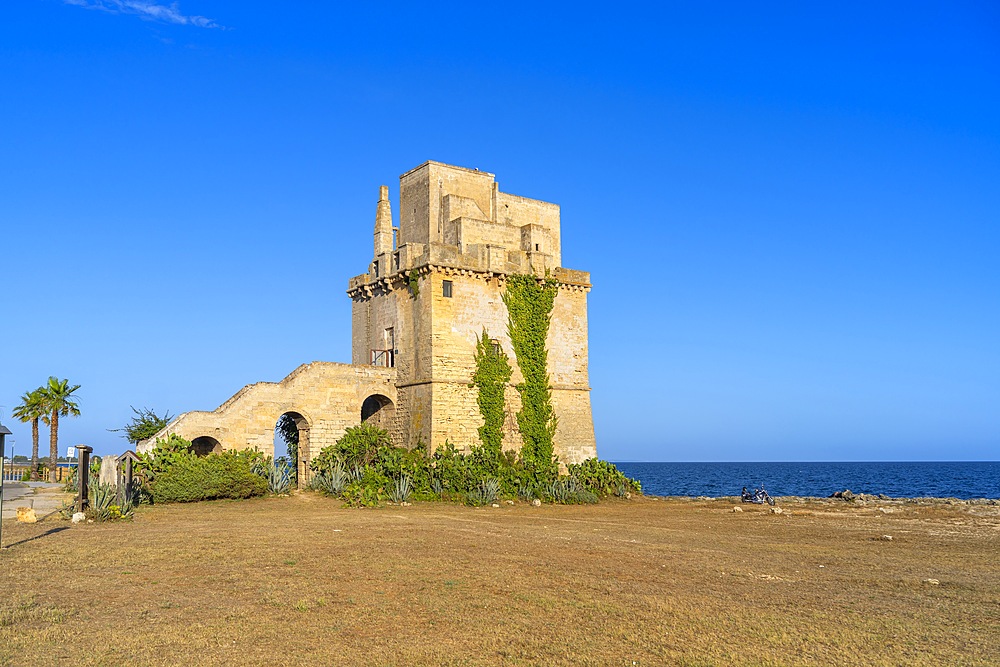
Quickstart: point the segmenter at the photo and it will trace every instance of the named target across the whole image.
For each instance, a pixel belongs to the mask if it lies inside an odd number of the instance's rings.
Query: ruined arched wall
[[[300,432],[299,462],[309,461],[325,447],[336,442],[347,428],[360,423],[362,402],[371,394],[381,394],[396,403],[395,371],[391,369],[324,362],[313,362],[299,367],[280,382],[247,385],[213,412],[198,411],[181,414],[154,437],[138,445],[138,451],[149,451],[157,440],[172,433],[189,440],[204,436],[215,438],[225,450],[255,448],[268,455],[273,455],[274,428],[279,417],[286,412],[298,412],[309,424],[308,432]],[[388,424],[391,435],[399,431],[397,424]]]

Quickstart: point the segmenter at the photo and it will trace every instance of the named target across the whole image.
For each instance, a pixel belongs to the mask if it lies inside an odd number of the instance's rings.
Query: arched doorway
[[[192,450],[196,456],[206,456],[213,453],[222,453],[223,449],[218,440],[209,436],[202,436],[192,440]]]
[[[390,430],[391,421],[394,416],[395,408],[392,400],[385,396],[380,394],[373,394],[365,399],[361,407],[361,418],[362,422],[369,422],[382,429]]]
[[[283,460],[290,466],[293,485],[303,488],[308,481],[308,465],[311,454],[309,446],[309,434],[310,426],[308,421],[301,413],[294,411],[289,411],[280,415],[275,423],[273,446],[273,451],[275,462]]]

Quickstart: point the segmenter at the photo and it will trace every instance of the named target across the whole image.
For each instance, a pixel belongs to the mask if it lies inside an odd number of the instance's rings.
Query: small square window
[[[451,298],[452,296],[452,281],[444,280],[442,283],[442,292],[444,297]]]

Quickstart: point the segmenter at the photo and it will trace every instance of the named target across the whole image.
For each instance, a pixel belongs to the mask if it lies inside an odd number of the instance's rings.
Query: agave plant
[[[401,475],[390,488],[388,493],[390,501],[396,503],[403,503],[408,501],[412,492],[412,481],[410,475]]]
[[[467,501],[470,505],[477,506],[482,506],[496,502],[498,496],[500,491],[500,482],[494,478],[485,478],[479,482],[476,488],[467,494]]]
[[[537,495],[533,486],[529,484],[522,484],[518,489],[518,496],[521,500],[528,501],[535,499]]]
[[[340,461],[337,461],[334,466],[317,474],[312,480],[310,484],[311,488],[326,494],[336,496],[340,494],[343,490],[353,479],[352,474],[348,472]]]
[[[565,503],[570,493],[570,488],[566,481],[561,479],[551,482],[546,489],[546,495],[551,498],[554,502],[561,503]]]
[[[88,512],[91,517],[99,521],[113,521],[133,517],[134,509],[139,499],[139,489],[138,484],[121,485],[103,484],[95,479],[90,485],[88,494],[89,500]]]
[[[480,507],[487,504],[480,489],[478,487],[466,493],[466,503],[471,506]]]
[[[277,460],[273,460],[268,463],[267,472],[268,489],[270,493],[279,495],[288,493],[291,486],[291,472],[290,467],[283,461]]]
[[[444,493],[444,487],[440,479],[436,477],[432,477],[430,482],[432,491],[439,496],[442,496]]]
[[[599,498],[596,494],[589,490],[584,488],[580,488],[574,491],[570,491],[567,496],[565,502],[571,504],[595,504],[599,502]]]
[[[489,503],[495,502],[498,498],[501,488],[501,483],[495,478],[488,478],[481,481],[480,485],[483,490],[484,497],[486,498]]]

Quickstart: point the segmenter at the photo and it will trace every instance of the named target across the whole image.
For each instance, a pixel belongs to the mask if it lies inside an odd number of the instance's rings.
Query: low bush
[[[386,501],[402,502],[411,497],[416,500],[450,500],[476,505],[491,504],[502,498],[540,499],[550,502],[583,504],[597,502],[600,497],[616,494],[623,497],[640,491],[640,483],[627,477],[611,463],[594,459],[569,467],[570,476],[558,477],[554,461],[552,474],[540,475],[538,466],[529,469],[514,451],[506,451],[499,455],[482,447],[474,447],[467,453],[460,451],[449,441],[430,454],[421,446],[411,450],[392,446],[388,432],[363,422],[359,427],[349,428],[338,442],[325,448],[310,464],[314,474],[310,487],[325,494],[342,498],[348,506],[376,507]]]
[[[370,466],[360,471],[359,475],[341,491],[341,497],[348,507],[378,507],[389,498],[388,490],[391,486],[388,478],[376,467]]]
[[[147,473],[148,480],[152,481],[158,473],[164,472],[177,462],[194,456],[191,442],[175,434],[171,434],[165,439],[157,439],[152,450],[145,454],[141,455],[143,472]]]
[[[176,458],[169,467],[157,473],[151,484],[152,501],[159,503],[188,502],[223,498],[240,499],[264,495],[268,492],[268,481],[252,469],[250,457],[237,452],[227,452],[220,454],[212,454],[204,457],[186,456]]]
[[[350,468],[355,466],[364,467],[369,466],[388,455],[386,450],[393,449],[387,432],[367,422],[364,422],[358,426],[348,428],[345,433],[334,445],[324,448],[319,455],[311,463],[311,467],[316,470],[323,470],[329,468],[338,461]]]
[[[641,493],[641,486],[639,482],[626,476],[612,463],[594,458],[590,458],[579,464],[571,464],[567,467],[571,478],[591,492],[600,497],[615,495],[625,497],[627,493]]]

